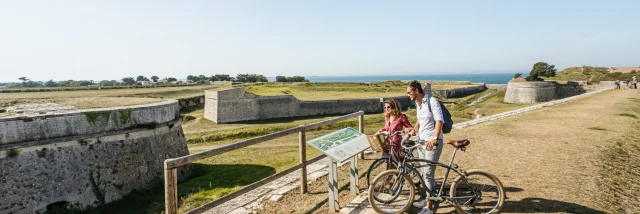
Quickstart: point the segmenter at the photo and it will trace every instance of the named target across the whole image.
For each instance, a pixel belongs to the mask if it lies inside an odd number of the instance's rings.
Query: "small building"
[[[138,81],[136,82],[143,86],[149,86],[153,84],[151,81]]]
[[[640,67],[611,67],[609,70],[609,72],[614,72],[627,73],[631,73],[633,71],[640,72]]]

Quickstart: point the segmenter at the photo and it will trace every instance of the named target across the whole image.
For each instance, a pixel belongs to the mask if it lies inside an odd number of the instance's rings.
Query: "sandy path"
[[[454,131],[446,138],[468,137],[472,143],[468,150],[456,157],[456,162],[463,168],[468,169],[475,168],[484,169],[497,175],[507,189],[507,198],[504,211],[509,213],[552,212],[596,213],[601,211],[591,202],[597,193],[594,180],[596,168],[594,164],[601,149],[608,145],[603,142],[609,142],[623,133],[617,133],[614,125],[623,121],[632,122],[617,115],[625,111],[616,107],[623,103],[630,103],[629,98],[640,97],[639,91],[608,91],[585,98],[528,113]],[[450,148],[446,147],[440,161],[446,160],[451,152]],[[602,127],[612,131],[589,130],[590,127]]]

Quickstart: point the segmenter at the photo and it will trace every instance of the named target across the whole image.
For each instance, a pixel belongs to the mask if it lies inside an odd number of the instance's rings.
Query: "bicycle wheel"
[[[393,160],[389,157],[384,157],[378,159],[372,163],[367,171],[366,178],[367,188],[368,188],[370,184],[371,178],[376,178],[374,177],[384,171],[391,169],[396,169],[397,165],[397,162]]]
[[[375,177],[369,189],[368,198],[370,204],[374,210],[378,213],[392,214],[399,213],[406,211],[411,207],[414,200],[415,188],[410,179],[406,174],[404,174],[397,170],[388,170]]]
[[[467,173],[467,177],[466,182],[460,175],[452,182],[450,193],[450,197],[458,197],[455,199],[451,199],[451,201],[454,205],[457,212],[462,214],[473,213],[499,213],[503,206],[504,201],[506,197],[503,186],[497,177],[485,171],[479,170],[469,170]]]

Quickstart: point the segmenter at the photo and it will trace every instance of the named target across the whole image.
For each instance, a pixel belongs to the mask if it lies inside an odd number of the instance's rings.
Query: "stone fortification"
[[[486,87],[483,83],[482,85],[459,88],[447,90],[434,90],[433,93],[441,97],[446,98],[453,98],[462,97],[473,94],[481,92],[486,89]]]
[[[599,84],[600,87],[615,87],[616,85],[615,86],[615,81],[601,81]]]
[[[487,89],[498,90],[506,90],[507,88],[507,84],[486,84]]]
[[[527,103],[544,102],[549,101],[555,98],[555,92],[556,90],[554,82],[508,82],[504,102],[509,103]]]
[[[560,84],[554,81],[547,81],[543,82],[539,81],[533,82],[509,82],[507,85],[507,90],[505,95],[504,102],[509,103],[527,103],[546,102],[555,99],[561,99],[599,90],[608,87],[601,85],[587,85],[587,83],[583,81],[570,81],[565,84]]]
[[[201,96],[197,96],[193,97],[183,98],[178,99],[179,104],[180,106],[180,110],[187,110],[191,109],[204,105],[205,101],[205,96],[203,95]]]
[[[142,190],[150,187],[162,178],[164,159],[187,155],[187,148],[179,117],[179,106],[176,100],[161,103],[121,108],[113,108],[86,110],[68,113],[58,113],[38,115],[18,116],[0,118],[0,213],[42,213],[53,206],[71,207],[80,209],[111,202],[134,190]],[[180,175],[184,175],[189,171],[185,168],[180,170]]]
[[[367,113],[373,113],[382,112],[382,100],[387,98],[356,99],[347,100],[301,101],[290,95],[272,96],[261,96],[246,92],[244,88],[235,88],[226,90],[205,92],[205,118],[209,119],[217,123],[227,123],[231,122],[277,118],[316,115],[344,114],[356,112],[361,110]],[[402,96],[398,97],[390,97],[397,101],[404,107],[412,105],[407,96]]]

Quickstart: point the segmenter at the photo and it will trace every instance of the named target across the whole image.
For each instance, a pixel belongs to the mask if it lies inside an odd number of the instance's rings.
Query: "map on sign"
[[[335,160],[339,162],[343,162],[355,155],[370,147],[368,140],[365,135],[350,127],[348,127],[312,140],[306,142],[309,144]]]

